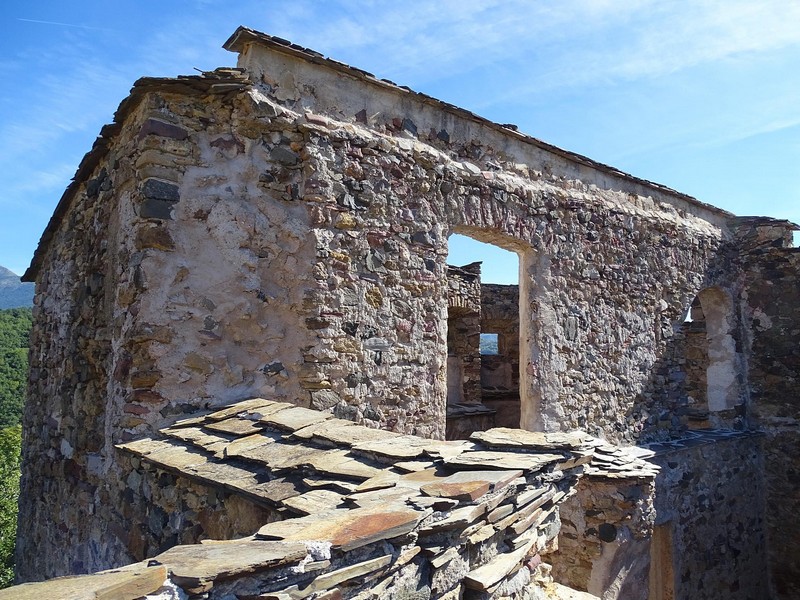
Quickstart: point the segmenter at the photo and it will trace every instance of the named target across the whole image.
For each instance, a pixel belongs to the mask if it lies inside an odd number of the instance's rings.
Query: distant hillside
[[[33,305],[34,287],[34,283],[24,283],[20,282],[19,276],[4,267],[0,266],[0,309],[23,307],[29,307]]]

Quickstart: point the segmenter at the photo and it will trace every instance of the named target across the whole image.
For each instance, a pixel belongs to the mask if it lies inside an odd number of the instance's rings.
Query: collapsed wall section
[[[256,397],[185,418],[151,436],[117,446],[132,468],[128,481],[135,508],[129,526],[135,531],[146,528],[144,552],[151,560],[78,579],[67,578],[12,588],[3,598],[69,597],[75,590],[97,597],[182,597],[179,591],[189,596],[223,600],[232,597],[323,598],[537,600],[575,598],[575,592],[553,583],[548,563],[560,528],[559,510],[588,468],[595,477],[617,477],[604,458],[615,448],[580,432],[548,434],[498,428],[474,434],[470,441],[436,441],[364,427],[322,412]],[[622,486],[609,485],[609,491],[622,492],[639,482],[641,507],[652,506],[653,465],[629,456],[619,461],[628,479]],[[627,514],[626,526],[646,537],[653,521],[645,510]]]

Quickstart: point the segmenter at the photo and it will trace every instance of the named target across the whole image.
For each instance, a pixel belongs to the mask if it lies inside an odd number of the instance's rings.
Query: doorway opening
[[[507,249],[475,238],[484,237],[481,232],[469,232],[470,236],[457,234],[450,235],[448,249],[447,388],[447,439],[466,439],[472,432],[498,426],[520,428],[520,341],[521,337],[520,300],[520,250]]]

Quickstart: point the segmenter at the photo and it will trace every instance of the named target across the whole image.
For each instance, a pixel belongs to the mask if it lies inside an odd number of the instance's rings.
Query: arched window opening
[[[689,407],[689,415],[696,421],[702,421],[710,415],[732,409],[741,402],[741,392],[738,380],[738,358],[734,336],[734,322],[733,303],[730,294],[721,288],[715,287],[701,291],[691,304],[683,328],[685,340],[685,386]]]

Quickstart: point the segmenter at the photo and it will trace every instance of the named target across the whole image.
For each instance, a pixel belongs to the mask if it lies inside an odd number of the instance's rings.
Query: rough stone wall
[[[107,507],[109,470],[109,433],[114,416],[120,413],[125,402],[114,393],[119,366],[117,349],[120,327],[114,317],[115,295],[124,270],[134,267],[126,263],[125,240],[115,203],[126,203],[134,176],[132,163],[116,164],[113,154],[85,180],[70,210],[62,217],[62,227],[55,233],[47,259],[38,274],[34,307],[34,325],[31,335],[29,388],[23,421],[23,460],[16,564],[22,581],[96,569],[116,559],[125,550],[113,535],[108,535],[110,523],[124,523],[112,505]],[[120,139],[120,147],[133,144],[130,133]],[[42,548],[59,549],[43,553]]]
[[[482,365],[480,351],[481,313],[481,301],[480,262],[462,267],[448,266],[448,288],[447,351],[448,404],[460,402],[476,404],[481,403],[481,371]]]
[[[797,342],[800,324],[800,249],[791,247],[791,228],[775,226],[766,222],[761,226],[749,231],[749,243],[745,248],[744,264],[747,290],[745,316],[750,324],[750,353],[749,374],[755,425],[766,434],[764,442],[764,459],[769,560],[773,591],[780,598],[794,598],[800,595],[800,530],[797,517],[800,512],[800,498],[797,491],[800,486],[800,404],[797,391],[800,386],[800,347]]]
[[[209,486],[158,468],[133,457],[123,460],[127,488],[124,494],[125,503],[122,508],[125,526],[113,523],[110,530],[126,547],[132,559],[137,562],[154,556],[178,544],[195,544],[203,540],[228,540],[253,535],[262,525],[282,518],[275,510],[224,490],[219,486]]]
[[[341,78],[301,61],[252,46],[240,62],[264,82],[260,90],[288,107],[306,106],[306,115],[297,114],[297,125],[309,131],[307,170],[320,179],[323,173],[344,175],[314,189],[320,228],[329,232],[331,244],[351,257],[348,267],[335,274],[339,277],[378,282],[391,331],[382,330],[398,342],[392,353],[414,344],[414,354],[433,358],[416,367],[419,402],[431,419],[444,397],[442,381],[445,241],[451,231],[461,232],[520,252],[522,260],[521,302],[526,316],[523,337],[523,426],[554,429],[584,426],[615,439],[633,440],[671,409],[660,378],[670,367],[663,363],[673,324],[684,314],[689,302],[705,284],[729,278],[726,261],[719,253],[724,230],[712,214],[672,197],[585,169],[578,172],[559,157],[545,155],[481,124],[464,122],[432,108],[365,85],[344,94]],[[424,315],[422,345],[391,335],[408,328],[411,315]],[[375,367],[360,362],[358,377],[369,379],[368,388],[380,388]],[[329,287],[318,297],[321,307],[337,302],[344,290]],[[396,255],[403,266],[419,265],[419,269],[391,271]],[[383,262],[387,273],[375,274],[375,250]],[[357,122],[366,102],[369,120]],[[351,115],[350,120],[332,120],[333,113]],[[289,82],[288,72],[293,81],[306,81],[303,89]],[[320,369],[336,369],[337,360]],[[331,332],[338,337],[336,324],[332,322]]]
[[[566,500],[561,510],[562,527],[558,539],[558,551],[549,557],[552,562],[554,579],[576,589],[585,591],[607,600],[646,600],[648,596],[649,545],[655,514],[653,503],[654,484],[628,479],[609,480],[586,477],[580,481],[576,495]]]
[[[482,364],[482,380],[485,387],[503,387],[513,390],[519,390],[519,350],[520,342],[519,303],[519,287],[515,285],[481,284],[481,302],[482,312],[480,328],[483,333],[498,333],[498,354],[484,357]]]
[[[723,213],[688,201],[680,195],[531,143],[517,134],[388,87],[345,76],[328,67],[260,46],[247,46],[240,61],[256,85],[223,84],[217,93],[185,93],[178,87],[144,93],[136,109],[126,115],[105,164],[107,181],[97,168],[62,219],[36,273],[38,292],[26,437],[23,522],[36,524],[20,538],[23,579],[95,569],[131,558],[131,549],[107,530],[111,522],[123,526],[125,477],[111,444],[145,435],[193,408],[257,394],[311,406],[366,425],[433,438],[444,438],[446,405],[447,237],[455,231],[517,251],[521,258],[521,425],[548,430],[583,428],[621,442],[658,434],[656,422],[674,413],[678,401],[665,390],[673,326],[702,287],[732,284]],[[45,538],[53,551],[33,556]],[[103,538],[103,549],[86,543]],[[90,519],[95,504],[104,513]],[[81,548],[68,558],[64,548]]]
[[[708,352],[708,344],[705,324],[702,320],[684,324],[683,330],[686,342],[686,389],[689,408],[699,412],[708,411],[707,392],[707,370],[709,365]]]
[[[696,433],[697,437],[654,448],[656,455],[651,461],[661,466],[661,471],[656,481],[655,504],[658,526],[665,526],[671,553],[654,552],[653,560],[672,560],[672,565],[656,564],[652,567],[672,576],[672,596],[666,595],[657,597],[693,600],[725,598],[757,600],[770,598],[767,582],[768,568],[764,535],[764,515],[763,462],[760,437],[755,434],[722,432]]]
[[[482,318],[481,323],[481,331],[498,333],[498,354],[481,356],[482,401],[486,406],[496,411],[495,425],[514,428],[520,426],[520,348],[519,285],[482,284],[481,289]]]

